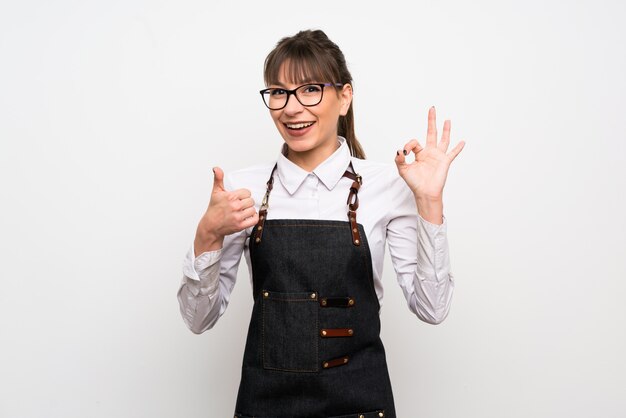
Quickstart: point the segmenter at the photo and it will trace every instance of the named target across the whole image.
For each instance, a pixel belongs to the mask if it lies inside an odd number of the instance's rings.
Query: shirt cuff
[[[447,221],[444,215],[442,224],[438,225],[427,221],[418,214],[418,238],[420,245],[421,251],[418,252],[417,267],[421,277],[425,279],[439,281],[447,279],[450,268],[447,234]]]
[[[435,224],[428,221],[423,218],[418,211],[418,225],[420,229],[427,233],[429,236],[433,237],[438,234],[445,234],[447,230],[447,223],[445,215],[442,215],[442,220],[443,218],[442,224]]]
[[[185,278],[191,279],[191,283],[188,282],[196,293],[207,295],[214,293],[219,283],[219,272],[222,249],[205,252],[195,257],[193,242],[187,253],[183,262],[183,271]]]

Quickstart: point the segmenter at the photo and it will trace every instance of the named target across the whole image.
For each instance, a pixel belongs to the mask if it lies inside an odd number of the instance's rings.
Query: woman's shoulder
[[[399,174],[395,163],[380,162],[353,158],[352,162],[356,172],[362,176],[363,182],[360,191],[361,195],[372,196],[376,199],[381,199],[386,200],[388,204],[398,205],[401,202],[413,200],[412,193],[406,183]]]
[[[355,157],[351,157],[351,161],[355,171],[362,176],[364,181],[367,179],[385,182],[395,182],[399,177],[395,164],[391,163],[369,160],[360,159]]]
[[[227,184],[234,189],[243,188],[264,187],[268,179],[275,164],[275,162],[260,164],[225,172],[225,184]]]

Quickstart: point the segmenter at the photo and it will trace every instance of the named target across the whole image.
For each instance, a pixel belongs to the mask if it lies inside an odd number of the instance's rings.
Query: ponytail
[[[355,134],[354,123],[354,117],[353,106],[351,103],[349,109],[345,116],[340,116],[338,122],[338,135],[345,138],[351,154],[354,157],[361,159],[365,159],[366,157],[362,147]]]

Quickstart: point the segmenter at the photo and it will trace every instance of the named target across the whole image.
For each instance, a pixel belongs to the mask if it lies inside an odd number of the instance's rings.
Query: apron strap
[[[360,246],[361,241],[356,218],[356,211],[359,205],[358,192],[362,183],[362,177],[358,174],[346,170],[343,176],[353,180],[348,197],[347,202],[349,210],[348,213],[348,220],[349,218],[352,237],[352,241],[355,246]],[[354,172],[354,169],[350,161],[350,167]]]
[[[349,167],[352,171],[346,170],[342,176],[353,180],[347,200],[347,204],[349,209],[348,214],[352,237],[352,241],[355,246],[360,246],[361,242],[360,235],[357,224],[356,215],[356,211],[359,205],[358,192],[362,183],[362,177],[354,172],[355,171],[351,161]],[[259,219],[254,237],[254,241],[257,245],[261,242],[264,225],[267,215],[269,197],[273,188],[274,174],[277,168],[277,164],[275,164],[270,175],[269,179],[266,184],[266,192],[263,198],[259,212]]]
[[[268,203],[270,194],[273,188],[274,174],[277,168],[277,162],[273,168],[271,173],[269,179],[266,184],[266,192],[263,198],[260,209],[259,214],[259,219],[254,239],[255,244],[259,244],[261,241],[264,225],[267,215]]]

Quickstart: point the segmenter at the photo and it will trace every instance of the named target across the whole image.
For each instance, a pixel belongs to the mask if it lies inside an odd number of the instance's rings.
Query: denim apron
[[[343,175],[353,180],[348,197],[348,221],[289,219],[266,220],[268,201],[273,182],[274,166],[259,213],[259,221],[252,231],[249,245],[253,276],[254,305],[244,355],[241,380],[236,406],[235,418],[396,418],[393,398],[380,331],[379,302],[374,288],[371,256],[363,227],[355,221],[361,177],[347,170]]]

